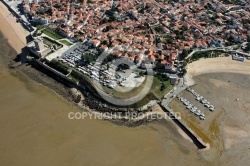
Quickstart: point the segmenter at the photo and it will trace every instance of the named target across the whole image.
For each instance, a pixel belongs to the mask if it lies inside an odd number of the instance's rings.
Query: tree
[[[188,52],[185,48],[185,50],[183,50],[183,56],[186,57],[188,56]]]
[[[102,44],[105,45],[109,45],[109,41],[105,40],[104,40]]]
[[[50,7],[45,13],[51,16],[52,14],[52,9]]]
[[[145,71],[144,73],[144,71],[140,71],[139,74],[140,76],[144,76]]]
[[[88,62],[89,63],[93,61],[94,61],[94,59],[92,55],[93,54],[88,53],[87,54],[83,54],[81,57],[81,59]]]
[[[67,73],[68,75],[68,69],[69,69],[66,65],[61,63],[58,61],[54,59],[51,61],[49,62],[51,63],[48,63],[49,66],[66,75]]]
[[[187,66],[187,62],[185,60],[183,63],[183,67],[186,67]]]
[[[167,88],[165,84],[163,82],[161,86],[161,91],[165,90]]]
[[[185,68],[182,70],[184,75],[188,72],[187,71]]]
[[[162,75],[161,76],[163,81],[168,81],[169,79],[170,78],[166,75],[164,74]]]
[[[181,28],[182,31],[187,31],[188,30],[187,26],[184,26],[184,24]]]
[[[157,33],[162,33],[163,32],[163,28],[160,26],[159,26],[155,28],[155,31],[159,32]]]
[[[250,42],[250,35],[248,36],[247,37],[247,41]]]
[[[165,42],[168,44],[172,44],[173,43],[173,39],[172,39],[169,37],[165,39]]]

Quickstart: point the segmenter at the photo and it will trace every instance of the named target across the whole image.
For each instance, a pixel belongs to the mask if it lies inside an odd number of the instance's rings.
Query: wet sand
[[[184,119],[203,139],[211,144],[211,150],[203,153],[204,157],[210,160],[217,160],[220,165],[243,165],[250,162],[249,156],[250,150],[250,125],[250,112],[249,105],[250,101],[249,96],[250,88],[249,84],[250,80],[250,75],[231,73],[211,73],[195,76],[194,79],[197,84],[191,88],[207,99],[212,104],[216,107],[216,112],[211,112],[201,104],[195,100],[195,97],[190,92],[184,91],[181,95],[188,100],[205,113],[206,117],[205,121],[201,121],[187,110],[181,102],[176,100],[171,103],[171,107],[182,113]],[[236,100],[238,97],[239,101]]]

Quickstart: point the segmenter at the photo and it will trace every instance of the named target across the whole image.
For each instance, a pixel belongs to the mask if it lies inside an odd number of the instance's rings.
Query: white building
[[[37,38],[34,42],[35,44],[36,49],[39,51],[41,51],[45,49],[44,44],[42,39]]]
[[[47,18],[43,18],[33,17],[32,20],[34,23],[43,24],[48,24],[49,22]]]

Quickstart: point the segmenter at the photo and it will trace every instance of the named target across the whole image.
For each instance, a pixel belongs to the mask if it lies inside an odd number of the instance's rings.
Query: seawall
[[[166,112],[168,115],[178,126],[179,127],[190,137],[193,142],[197,147],[198,149],[202,149],[207,148],[208,144],[204,142],[203,141],[202,139],[193,132],[191,128],[188,127],[185,123],[180,120],[182,119],[175,118],[175,114],[174,113],[169,107],[165,106],[164,107],[161,103],[160,106],[164,112]]]

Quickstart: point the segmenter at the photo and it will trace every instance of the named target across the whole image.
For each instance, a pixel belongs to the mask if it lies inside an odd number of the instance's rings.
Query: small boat
[[[203,105],[208,108],[210,108],[210,105],[208,104]]]
[[[200,114],[197,110],[193,112],[195,113],[194,114],[197,116],[201,115]]]
[[[198,117],[202,120],[205,120],[205,116],[200,116]]]
[[[199,101],[202,99],[199,97],[197,97],[196,100]]]
[[[214,112],[216,110],[213,108],[209,108],[210,111]]]

